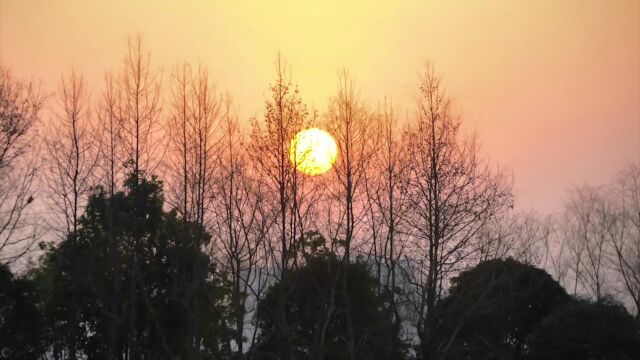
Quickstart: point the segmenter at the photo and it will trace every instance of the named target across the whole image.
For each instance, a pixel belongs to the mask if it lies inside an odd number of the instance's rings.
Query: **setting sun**
[[[299,131],[291,142],[290,149],[290,159],[298,171],[311,176],[323,174],[329,171],[335,161],[337,154],[337,146],[332,136],[325,131],[317,128],[312,128]]]

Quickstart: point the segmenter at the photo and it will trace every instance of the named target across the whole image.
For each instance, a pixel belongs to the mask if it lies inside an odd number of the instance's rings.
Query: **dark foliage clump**
[[[540,323],[530,337],[529,344],[531,351],[531,360],[556,359],[579,360],[583,359],[604,360],[612,359],[623,360],[640,359],[640,327],[622,305],[607,299],[598,302],[592,302],[579,300],[573,301],[558,308]]]
[[[484,262],[462,274],[453,280],[449,295],[438,304],[438,333],[433,352],[447,358],[470,359],[498,359],[503,358],[516,359],[523,358],[527,351],[526,340],[535,325],[557,307],[569,301],[569,297],[563,288],[543,270],[509,259],[504,260],[498,259]]]
[[[16,360],[27,359],[34,359],[44,352],[46,345],[46,338],[43,330],[44,320],[36,307],[35,290],[34,284],[27,279],[15,278],[6,266],[0,266],[0,359],[12,359]]]
[[[271,286],[259,304],[258,311],[258,323],[262,332],[254,354],[261,359],[276,359],[289,358],[291,354],[282,353],[288,349],[294,352],[297,359],[323,358],[328,359],[348,359],[352,350],[358,359],[401,359],[406,357],[406,346],[400,340],[397,328],[392,325],[392,313],[383,306],[384,299],[376,294],[376,280],[370,274],[366,264],[358,262],[346,264],[334,255],[324,251],[318,252],[316,245],[314,253],[305,257],[305,265],[289,273],[286,279]],[[288,329],[283,329],[275,317],[278,303],[278,296],[286,296],[285,304]],[[353,322],[353,336],[356,341],[355,349],[348,349],[349,326],[347,324],[348,311]],[[346,276],[346,297],[344,291],[343,282]]]

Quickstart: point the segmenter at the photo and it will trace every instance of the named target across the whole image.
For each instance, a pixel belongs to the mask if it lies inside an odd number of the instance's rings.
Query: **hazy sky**
[[[362,97],[374,106],[384,95],[391,95],[407,113],[412,114],[417,73],[426,61],[432,61],[464,117],[468,130],[476,130],[483,144],[483,152],[492,162],[514,169],[519,206],[546,212],[560,210],[568,185],[607,182],[629,161],[640,162],[640,0],[589,1],[585,0],[565,1],[326,1],[106,1],[0,0],[0,60],[19,76],[40,78],[50,92],[55,90],[61,73],[73,67],[83,72],[95,94],[100,90],[105,71],[119,69],[128,34],[143,33],[145,47],[152,52],[152,63],[164,72],[165,85],[174,64],[184,60],[208,65],[221,90],[228,91],[237,101],[243,119],[261,112],[268,83],[274,78],[273,60],[278,50],[286,57],[306,101],[323,112],[328,98],[334,91],[337,71],[344,66],[357,78]]]

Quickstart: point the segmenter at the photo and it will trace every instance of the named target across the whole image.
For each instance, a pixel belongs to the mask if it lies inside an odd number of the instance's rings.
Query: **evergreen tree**
[[[29,279],[15,278],[7,266],[0,265],[0,359],[27,360],[36,358],[44,353],[46,345],[46,335],[43,329],[43,319],[35,305],[35,290],[34,285]]]
[[[292,345],[296,359],[348,359],[350,355],[348,349],[347,317],[350,316],[354,326],[353,331],[357,346],[356,351],[356,359],[401,359],[405,357],[406,346],[400,341],[397,327],[393,326],[393,314],[388,308],[383,306],[384,299],[376,293],[377,283],[364,262],[354,262],[346,264],[324,246],[324,239],[317,234],[308,234],[303,242],[311,249],[305,252],[305,264],[291,272],[286,284],[276,283],[269,288],[258,306],[258,321],[261,331],[259,342],[254,355],[259,359],[279,359],[287,357],[285,343]],[[290,338],[284,340],[277,327],[276,312],[277,297],[282,286],[288,289],[285,318],[292,326]],[[351,311],[347,313],[344,301],[343,284],[344,266],[349,266],[346,282],[347,295],[351,302]]]
[[[49,248],[35,276],[40,288],[43,307],[53,338],[52,348],[55,356],[63,356],[72,348],[90,358],[121,358],[127,353],[139,359],[200,358],[213,357],[221,353],[224,336],[223,300],[226,294],[225,283],[200,248],[210,241],[210,236],[201,227],[178,218],[175,212],[163,212],[164,201],[160,182],[154,178],[147,180],[140,174],[136,176],[131,175],[125,185],[125,190],[110,197],[100,189],[91,196],[85,213],[80,220],[79,230],[57,246]]]

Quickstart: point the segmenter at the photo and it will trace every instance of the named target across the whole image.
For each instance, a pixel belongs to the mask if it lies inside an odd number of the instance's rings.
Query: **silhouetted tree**
[[[610,359],[623,360],[637,359],[640,355],[640,329],[637,323],[622,305],[605,299],[599,302],[579,301],[573,301],[556,309],[538,325],[528,340],[528,345],[530,356],[526,359],[556,359],[579,360],[585,359],[602,360]]]
[[[217,162],[215,149],[220,135],[214,133],[214,128],[218,127],[221,103],[211,82],[207,71],[201,68],[194,72],[188,64],[184,63],[177,67],[173,74],[173,95],[171,116],[168,129],[170,137],[170,145],[169,170],[173,175],[170,179],[170,202],[180,214],[185,222],[191,222],[205,228],[205,220],[213,199],[214,172]],[[196,296],[187,309],[191,317],[198,313],[200,305]],[[191,326],[192,337],[197,338],[199,329],[195,326]],[[194,350],[192,354],[194,359],[198,358],[198,351]],[[194,272],[198,270],[198,266],[193,268]],[[197,324],[194,318],[191,324]],[[201,246],[206,245],[202,241]]]
[[[30,280],[22,278],[15,278],[7,266],[0,264],[0,359],[13,360],[27,360],[36,359],[46,351],[46,333],[42,316],[36,307],[36,290],[34,285]]]
[[[222,135],[214,133],[214,128],[220,127],[222,102],[218,96],[206,70],[202,68],[192,70],[190,65],[184,63],[176,67],[172,77],[172,105],[170,118],[168,126],[170,155],[168,161],[168,170],[172,173],[169,190],[170,202],[187,221],[195,221],[203,226],[208,209],[212,201],[213,181],[214,171],[218,163],[216,158],[217,146]]]
[[[225,331],[222,303],[227,291],[207,255],[200,248],[200,244],[210,242],[210,236],[196,223],[186,223],[173,212],[165,213],[162,209],[164,202],[160,182],[131,175],[125,183],[125,192],[118,192],[111,198],[100,189],[90,197],[86,212],[81,219],[79,231],[48,251],[35,275],[40,288],[45,314],[54,336],[52,351],[57,356],[68,355],[69,343],[77,343],[77,353],[93,358],[109,357],[116,358],[191,358],[195,350],[200,358],[211,358],[221,354]],[[70,319],[78,319],[79,330],[68,331]],[[136,285],[134,297],[130,294],[131,288],[125,285],[131,282]],[[136,270],[132,269],[131,257],[136,257]],[[200,306],[194,309],[195,300]]]
[[[617,184],[616,200],[619,219],[618,226],[615,232],[611,232],[609,237],[611,246],[613,250],[613,268],[622,280],[623,288],[635,306],[636,321],[640,322],[640,164],[631,164],[623,171],[618,180]]]
[[[45,139],[47,151],[46,160],[48,168],[45,174],[47,184],[51,192],[51,202],[55,213],[54,217],[61,223],[57,227],[63,234],[63,238],[68,234],[72,234],[77,231],[78,221],[81,215],[91,188],[95,184],[97,163],[100,150],[100,140],[96,140],[98,132],[93,121],[91,108],[84,78],[72,70],[68,76],[62,76],[58,92],[59,108]]]
[[[264,211],[271,213],[274,218],[273,237],[269,237],[269,264],[275,276],[287,285],[286,277],[298,259],[299,244],[295,241],[304,233],[304,223],[301,214],[301,204],[302,190],[301,177],[290,162],[289,150],[291,141],[297,132],[303,129],[308,120],[308,112],[300,96],[299,90],[293,85],[282,58],[278,56],[276,63],[276,82],[270,86],[270,96],[265,103],[264,122],[253,121],[249,152],[266,186],[266,205],[271,204],[272,208]],[[286,340],[291,329],[285,311],[285,303],[288,292],[283,285],[280,289],[279,300],[273,310],[277,315],[277,325]],[[291,353],[288,358],[295,359],[295,354]]]
[[[544,217],[532,212],[515,212],[511,211],[493,219],[482,229],[478,232],[479,244],[479,261],[510,257],[527,264],[544,267],[551,261],[550,242],[554,240],[554,225],[550,217]]]
[[[220,144],[218,156],[218,172],[214,187],[215,198],[212,208],[211,230],[216,240],[211,248],[211,257],[227,275],[230,283],[229,307],[233,344],[229,345],[237,358],[241,358],[246,349],[252,347],[255,341],[258,329],[250,324],[255,322],[257,302],[267,285],[268,273],[266,258],[266,244],[268,231],[274,220],[270,213],[263,213],[268,207],[265,203],[265,185],[262,179],[262,173],[253,171],[247,150],[241,127],[231,101],[227,96],[223,104],[220,128],[224,133]],[[245,347],[246,342],[250,343]]]
[[[287,345],[297,358],[306,359],[404,359],[406,348],[400,343],[397,330],[392,324],[392,314],[388,309],[383,307],[383,298],[376,294],[377,280],[372,276],[364,263],[357,262],[346,264],[327,248],[322,237],[309,234],[306,244],[312,248],[306,257],[304,265],[292,271],[286,279],[287,285],[280,282],[270,287],[258,307],[258,321],[261,331],[258,344],[252,355],[258,359],[281,359],[289,356]],[[272,310],[277,306],[279,289],[284,286],[290,294],[286,300],[287,318],[292,326],[286,339],[278,329],[277,321]],[[347,296],[350,300],[348,312],[344,302],[343,286],[334,286],[336,276],[341,282],[342,276],[347,276]],[[355,339],[355,354],[350,348],[350,337]],[[354,327],[349,331],[346,322],[351,321]],[[334,309],[327,318],[327,308]],[[349,270],[344,272],[344,266],[348,266]]]
[[[330,238],[337,241],[336,251],[341,252],[345,266],[343,272],[349,272],[352,247],[354,247],[359,232],[362,228],[366,208],[365,203],[365,174],[372,159],[378,135],[376,125],[375,117],[361,100],[358,95],[354,79],[350,77],[347,71],[343,70],[339,77],[337,93],[329,102],[326,123],[328,131],[334,136],[340,154],[335,163],[333,169],[337,181],[333,190],[333,201],[329,206],[336,210],[330,222]],[[348,295],[347,284],[348,274],[343,274],[341,282],[336,286],[342,286],[342,298],[338,300],[344,302],[344,309],[347,314],[346,319],[348,350],[351,359],[355,358],[357,344],[355,337],[353,321],[349,315],[351,311],[351,300]]]
[[[365,180],[368,233],[371,237],[371,244],[367,255],[373,262],[378,283],[378,293],[384,296],[388,301],[387,306],[392,310],[394,325],[401,329],[403,318],[401,302],[402,282],[401,273],[398,269],[398,264],[405,255],[406,241],[408,237],[408,228],[406,220],[408,208],[408,193],[406,189],[409,159],[407,158],[406,137],[402,136],[397,111],[390,99],[385,99],[377,116],[379,124],[378,130],[380,139],[371,163],[365,174]]]
[[[409,135],[410,172],[408,186],[411,211],[407,220],[413,230],[411,256],[407,256],[404,272],[413,288],[409,295],[409,301],[415,314],[415,324],[421,345],[419,353],[426,358],[433,357],[432,341],[436,333],[437,301],[441,297],[444,281],[470,265],[472,256],[476,255],[478,248],[476,242],[478,233],[491,219],[500,214],[512,204],[511,184],[503,172],[492,170],[480,157],[476,137],[461,137],[460,132],[461,120],[453,112],[451,101],[445,93],[433,68],[428,66],[419,83],[420,94],[417,120]]]
[[[190,172],[192,168],[191,157],[192,149],[190,105],[192,101],[191,82],[191,68],[186,62],[177,66],[172,74],[172,92],[171,111],[168,124],[169,144],[169,170],[171,174],[169,181],[168,196],[168,201],[182,216],[185,220],[191,218],[191,207],[189,201],[190,183]]]
[[[165,148],[160,131],[160,75],[152,71],[150,63],[150,55],[143,52],[141,35],[138,35],[128,40],[128,51],[124,58],[121,80],[122,104],[123,108],[121,121],[122,127],[121,136],[124,161],[130,166],[134,184],[138,182],[137,177],[145,173],[150,174],[154,172],[162,157]],[[129,257],[131,275],[128,280],[130,307],[126,308],[129,313],[129,335],[131,342],[128,358],[133,359],[139,356],[136,329],[136,313],[141,305],[137,293],[138,285],[136,281],[138,269],[138,263],[143,247],[141,243],[142,239],[133,236],[132,243],[133,256]]]
[[[13,264],[31,249],[36,240],[36,230],[32,224],[33,218],[29,212],[35,195],[33,187],[39,160],[35,138],[35,131],[40,119],[40,115],[45,99],[39,87],[32,81],[24,81],[14,78],[8,69],[0,64],[0,264]]]
[[[161,78],[159,73],[153,71],[150,62],[150,55],[143,50],[141,35],[129,38],[128,45],[128,51],[124,58],[123,67],[118,90],[122,92],[122,99],[120,112],[122,128],[121,139],[123,145],[124,161],[130,162],[134,176],[144,173],[153,173],[163,156],[165,148],[160,126],[160,92]]]
[[[609,265],[607,258],[609,235],[615,236],[615,230],[620,219],[615,212],[615,205],[602,189],[588,186],[572,188],[565,209],[564,220],[564,230],[575,279],[573,290],[574,295],[580,294],[590,296],[594,301],[602,298],[610,289],[606,281]]]
[[[527,351],[526,340],[536,324],[558,306],[570,300],[563,288],[543,270],[509,259],[503,260],[497,259],[484,262],[454,278],[448,295],[437,304],[438,312],[436,331],[435,353],[439,359],[523,359]]]
[[[101,180],[100,182],[106,190],[108,195],[112,196],[119,188],[122,179],[124,162],[123,157],[123,145],[122,143],[124,114],[125,108],[123,102],[123,94],[121,90],[121,82],[118,77],[110,73],[105,76],[105,88],[102,94],[102,99],[96,110],[96,115],[101,125],[98,127],[100,132],[100,141],[102,144],[98,165],[100,169]]]

